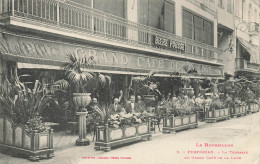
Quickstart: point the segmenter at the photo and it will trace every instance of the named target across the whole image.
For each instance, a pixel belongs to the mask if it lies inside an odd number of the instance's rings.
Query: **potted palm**
[[[87,112],[85,108],[91,101],[91,96],[90,98],[91,93],[87,93],[86,86],[90,80],[94,78],[93,74],[89,72],[85,71],[90,69],[90,68],[95,62],[94,56],[81,56],[77,54],[70,54],[72,53],[68,54],[69,61],[63,64],[63,68],[65,72],[65,74],[71,85],[73,90],[73,102],[75,106],[78,111],[76,114],[79,115],[79,137],[76,141],[76,145],[83,146],[89,145],[89,141],[86,137],[86,118]]]
[[[90,94],[91,96],[91,93],[87,93],[87,91],[85,87],[88,81],[89,81],[93,78],[93,74],[84,70],[89,69],[90,69],[91,65],[95,64],[94,56],[89,56],[91,57],[85,56],[80,56],[77,54],[70,54],[72,53],[68,54],[69,60],[69,61],[63,64],[63,69],[65,70],[65,74],[67,78],[73,87],[73,101],[76,107],[79,111],[84,111],[86,106],[90,103],[91,99]]]

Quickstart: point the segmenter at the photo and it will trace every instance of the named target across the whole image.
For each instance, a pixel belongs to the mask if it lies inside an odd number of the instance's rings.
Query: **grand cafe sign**
[[[18,36],[7,34],[3,34],[1,38],[1,43],[6,47],[9,52],[8,53],[26,58],[34,58],[38,60],[62,61],[64,62],[68,61],[67,54],[71,53],[75,53],[79,56],[84,57],[94,56],[97,61],[98,61],[97,65],[100,66],[129,69],[134,69],[141,72],[144,70],[151,70],[155,69],[157,70],[171,73],[172,72],[176,72],[185,73],[184,66],[188,66],[196,69],[200,75],[223,75],[223,68],[215,66],[188,62],[170,59],[159,57],[151,57],[151,56],[134,53],[108,49],[92,47],[91,46],[74,44],[70,43],[61,42],[46,40],[35,38],[31,38],[23,36]]]

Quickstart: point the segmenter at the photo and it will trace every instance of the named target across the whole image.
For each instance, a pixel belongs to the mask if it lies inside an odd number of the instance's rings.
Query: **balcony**
[[[257,35],[259,32],[259,24],[255,22],[250,22],[249,25],[249,31],[252,35],[253,34]]]
[[[255,72],[259,72],[260,70],[260,64],[252,63],[251,63],[248,61],[244,59],[240,58],[236,58],[236,70],[239,71],[244,71]]]
[[[190,60],[217,65],[223,65],[223,62],[221,58],[222,50],[221,50],[209,45],[197,42],[193,40],[182,37],[157,29],[132,22],[113,15],[110,15],[101,11],[69,1],[63,0],[4,0],[3,9],[0,19],[4,23],[23,28],[32,28],[32,24],[34,26],[34,30],[39,30],[49,32],[52,30],[56,30],[53,34],[65,35],[75,37],[77,33],[79,37],[87,36],[87,40],[116,47],[123,47],[137,51],[138,50],[151,53]]]

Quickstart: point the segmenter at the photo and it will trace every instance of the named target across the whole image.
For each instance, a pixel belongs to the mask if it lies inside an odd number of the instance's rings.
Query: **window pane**
[[[211,22],[204,20],[204,26],[205,36],[204,34],[205,38],[204,43],[208,44],[213,45],[213,26]]]
[[[174,21],[175,15],[174,17],[175,11],[174,4],[169,2],[165,1],[164,8],[164,23],[165,31],[172,33],[176,32],[175,31],[175,19]]]
[[[182,29],[183,33],[183,37],[186,37],[192,39],[193,24],[192,23],[193,19],[191,18],[193,17],[192,13],[189,12],[185,10],[183,10],[183,31]]]
[[[204,42],[204,36],[205,34],[203,30],[203,19],[197,16],[194,16],[194,40],[202,42]]]

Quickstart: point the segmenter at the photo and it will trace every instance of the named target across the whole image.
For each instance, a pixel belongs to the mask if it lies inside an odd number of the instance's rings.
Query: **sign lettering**
[[[14,55],[23,57],[27,57],[34,58],[37,60],[42,59],[55,61],[66,62],[69,60],[67,56],[68,54],[73,53],[77,56],[83,58],[83,60],[93,55],[97,61],[96,66],[116,67],[126,69],[136,69],[142,72],[148,70],[155,70],[167,72],[170,74],[173,72],[185,73],[184,66],[188,64],[184,61],[180,61],[175,59],[169,59],[162,57],[154,57],[146,54],[128,53],[122,51],[105,48],[97,48],[85,45],[78,45],[70,44],[65,42],[61,43],[55,43],[52,41],[45,40],[41,40],[34,38],[28,38],[21,36],[13,36],[9,34],[5,34],[5,38],[8,50]],[[189,62],[189,65],[197,70],[200,75],[223,75],[223,68],[221,67]],[[175,41],[170,41],[164,38],[156,37],[156,44],[166,46],[169,41],[170,48],[174,49],[185,50],[185,44]]]
[[[163,46],[168,47],[168,40],[165,38],[160,37],[156,36],[155,37],[155,43],[156,45],[160,45]]]

